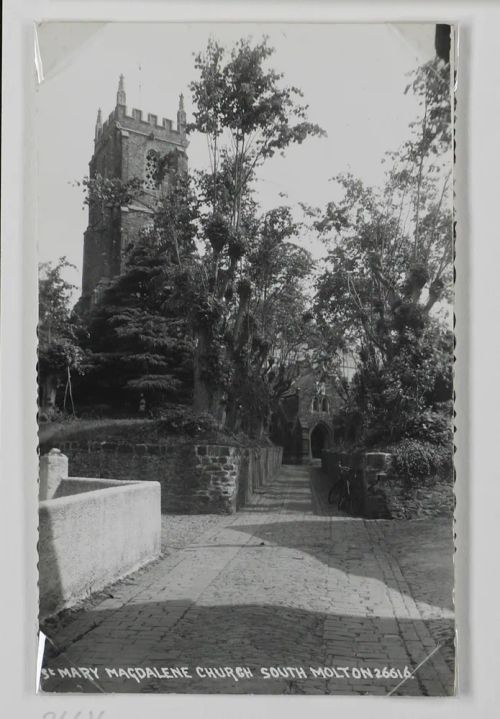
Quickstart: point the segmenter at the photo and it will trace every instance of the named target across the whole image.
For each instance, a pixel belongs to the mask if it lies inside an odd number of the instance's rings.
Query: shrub
[[[396,445],[387,449],[392,455],[392,468],[395,474],[411,479],[434,476],[438,474],[442,474],[451,470],[452,462],[452,444],[438,445],[415,439],[405,439]]]
[[[427,410],[417,414],[413,414],[408,416],[402,430],[403,435],[405,438],[418,440],[425,443],[436,445],[446,445],[450,446],[453,440],[452,429],[452,408],[445,407],[440,411]]]
[[[170,405],[162,407],[159,411],[159,418],[157,424],[160,433],[194,436],[217,431],[217,423],[213,417],[207,413],[198,413],[194,411],[189,407],[180,405]]]

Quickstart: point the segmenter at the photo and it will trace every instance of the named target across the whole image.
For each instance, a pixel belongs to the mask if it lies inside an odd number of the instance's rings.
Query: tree
[[[451,334],[439,319],[439,309],[443,310],[451,295],[453,246],[450,184],[449,180],[451,111],[449,88],[449,66],[442,61],[435,60],[418,69],[410,86],[420,100],[421,118],[411,126],[412,136],[397,153],[389,153],[390,166],[385,186],[380,189],[367,187],[350,174],[335,178],[343,189],[342,201],[329,203],[324,212],[315,215],[314,227],[327,242],[329,251],[323,272],[318,280],[315,304],[316,315],[333,352],[346,347],[357,353],[359,370],[352,387],[339,383],[349,413],[356,416],[366,443],[394,441],[408,433],[417,433],[416,424],[430,423],[426,413],[442,410],[441,402],[448,401],[448,426],[450,417],[452,344]]]
[[[80,392],[100,404],[109,404],[115,411],[137,409],[142,395],[149,410],[173,401],[183,403],[189,402],[192,394],[192,362],[193,346],[186,307],[189,303],[196,229],[197,203],[188,177],[178,171],[174,152],[163,159],[161,172],[169,175],[166,192],[156,210],[152,226],[143,229],[127,249],[124,271],[109,283],[100,302],[93,307],[87,318],[89,355],[87,378]]]
[[[41,263],[39,267],[39,312],[38,335],[38,368],[40,395],[39,403],[44,415],[50,416],[57,410],[56,397],[58,388],[64,384],[63,408],[65,411],[68,398],[75,414],[72,389],[72,372],[82,372],[83,354],[77,340],[78,328],[70,309],[71,296],[76,287],[62,277],[68,269],[77,269],[62,256],[55,265],[51,262]]]
[[[191,83],[191,90],[195,106],[194,121],[188,128],[204,133],[207,137],[214,187],[212,210],[217,212],[217,178],[222,159],[230,158],[232,186],[231,191],[232,203],[230,221],[231,226],[239,227],[241,203],[255,169],[276,152],[283,152],[291,143],[302,143],[309,135],[325,135],[321,127],[306,121],[307,106],[298,104],[297,99],[303,96],[297,88],[280,86],[283,75],[265,67],[265,63],[274,51],[267,43],[266,39],[252,47],[248,40],[242,39],[235,45],[227,61],[224,48],[214,40],[209,41],[206,51],[197,55],[195,59],[195,68],[199,71],[200,79]]]
[[[252,190],[258,168],[266,159],[311,135],[322,135],[321,129],[305,120],[306,107],[297,102],[299,90],[282,86],[282,76],[264,66],[272,51],[264,41],[254,46],[241,40],[229,55],[213,40],[194,61],[200,78],[191,84],[195,107],[194,121],[187,129],[207,135],[211,168],[186,178],[173,152],[160,159],[157,180],[166,179],[167,194],[154,213],[154,225],[130,251],[125,272],[113,282],[91,316],[90,344],[93,354],[94,378],[101,377],[101,388],[114,381],[117,394],[149,389],[151,395],[184,401],[192,390],[193,407],[198,413],[208,412],[231,431],[243,424],[257,434],[265,421],[271,385],[283,386],[285,369],[272,370],[277,335],[284,339],[286,327],[272,308],[273,301],[289,308],[288,316],[303,306],[299,284],[310,266],[305,253],[288,241],[298,230],[283,207],[261,218]],[[95,178],[84,182],[88,200],[107,211],[127,203],[139,189],[136,181],[123,183]],[[262,389],[261,400],[244,419],[241,405],[250,406],[244,398],[259,396],[257,386]],[[175,358],[183,368],[182,378],[176,375],[172,359],[180,346],[184,356]],[[192,384],[187,383],[184,371],[189,365],[188,355],[193,363]],[[153,344],[153,337],[161,337],[162,347]],[[182,344],[179,326],[186,340]]]
[[[306,121],[307,107],[296,102],[302,96],[298,88],[281,86],[282,75],[264,66],[273,51],[264,40],[252,47],[247,40],[240,40],[227,58],[224,48],[215,41],[210,41],[205,52],[196,56],[195,63],[200,78],[190,85],[195,106],[194,121],[188,128],[206,134],[209,151],[210,172],[200,179],[208,204],[202,222],[206,246],[204,261],[205,277],[198,303],[198,320],[195,324],[195,366],[194,407],[202,411],[207,410],[219,418],[224,391],[236,396],[235,388],[231,388],[231,359],[238,355],[249,338],[243,321],[248,315],[253,291],[252,284],[246,273],[247,264],[244,258],[256,223],[250,190],[257,168],[276,152],[283,152],[290,144],[303,142],[308,136],[324,134],[320,127]]]
[[[192,368],[192,348],[185,320],[180,311],[173,313],[171,304],[167,300],[164,282],[162,296],[154,291],[155,282],[165,277],[166,253],[147,236],[141,236],[130,250],[124,272],[111,283],[104,293],[101,301],[90,312],[88,320],[88,368],[85,384],[80,391],[95,402],[108,404],[116,410],[137,410],[142,393],[149,409],[169,401],[189,402]],[[169,310],[164,309],[169,303]]]
[[[297,374],[298,361],[311,337],[310,316],[307,311],[309,303],[303,288],[311,272],[313,263],[308,252],[290,241],[300,231],[288,207],[280,207],[265,213],[259,220],[245,257],[246,276],[251,290],[244,305],[245,311],[240,318],[240,327],[235,327],[228,345],[233,368],[233,380],[228,391],[227,406],[227,425],[233,427],[238,416],[243,428],[251,434],[258,436],[268,429],[272,411],[276,410],[278,401],[290,387]]]

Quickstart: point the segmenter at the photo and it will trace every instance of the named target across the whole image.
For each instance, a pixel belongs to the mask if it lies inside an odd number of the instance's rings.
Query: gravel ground
[[[231,521],[231,517],[227,515],[215,515],[211,514],[203,515],[192,515],[168,514],[162,515],[161,538],[161,549],[163,554],[170,554],[174,551],[178,550],[196,541],[197,537],[209,529],[218,525],[222,525]]]

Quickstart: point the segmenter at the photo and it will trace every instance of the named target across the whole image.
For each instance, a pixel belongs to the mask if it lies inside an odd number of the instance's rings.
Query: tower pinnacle
[[[101,108],[98,109],[98,110],[95,128],[95,140],[97,141],[102,131],[102,115]]]
[[[117,105],[126,105],[126,97],[124,85],[124,75],[120,73],[117,95]]]
[[[184,95],[181,93],[179,97],[179,104],[177,114],[177,128],[180,133],[185,133],[186,129],[186,114],[184,108]]]

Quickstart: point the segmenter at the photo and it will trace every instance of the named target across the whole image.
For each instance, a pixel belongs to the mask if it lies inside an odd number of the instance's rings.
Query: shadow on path
[[[362,577],[380,578],[380,565],[373,554],[374,544],[373,536],[366,528],[373,520],[354,519],[325,502],[331,484],[318,467],[285,466],[276,481],[261,492],[262,498],[242,509],[240,517],[256,512],[260,515],[279,513],[278,521],[250,523],[236,521],[230,529],[261,538],[267,545],[286,547],[307,552],[331,568]],[[408,571],[413,599],[453,611],[453,559],[454,549],[451,520],[447,517],[422,520],[378,520],[374,523],[381,528],[382,535],[378,542],[381,551],[389,554]],[[394,590],[401,591],[401,586],[389,572],[384,577],[384,582]]]
[[[401,679],[375,676],[388,666],[402,673],[405,667],[414,668],[432,651],[416,640],[417,622],[379,618],[365,618],[306,611],[294,608],[254,604],[206,606],[177,602],[152,602],[127,605],[104,614],[100,625],[59,653],[48,647],[44,659],[43,692],[70,692],[249,693],[272,694],[295,693],[326,694],[385,694],[394,689]],[[402,695],[435,695],[450,694],[453,686],[442,677],[440,681],[430,660],[395,693]],[[187,667],[192,678],[173,679],[150,676],[138,682],[133,677],[116,674],[119,668],[157,668]],[[196,667],[248,667],[254,676],[237,681],[232,678],[206,678],[197,674]],[[345,677],[329,678],[314,676],[311,668],[332,667],[362,667],[371,671],[372,677]],[[282,667],[303,668],[308,677],[293,676],[265,679],[261,674],[261,667]],[[97,669],[97,680],[84,679],[79,668]],[[325,621],[331,627],[325,634]]]

